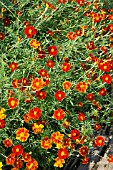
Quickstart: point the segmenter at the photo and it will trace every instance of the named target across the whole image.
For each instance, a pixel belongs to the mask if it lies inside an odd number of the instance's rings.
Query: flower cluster
[[[98,148],[106,145],[107,138],[101,134],[103,126],[103,124],[111,124],[113,120],[112,106],[113,80],[113,10],[111,7],[107,8],[105,3],[100,0],[89,1],[83,0],[74,0],[38,1],[30,1],[26,2],[13,0],[8,5],[3,1],[0,15],[1,25],[0,39],[1,43],[1,63],[0,67],[1,71],[0,88],[0,107],[0,131],[1,135],[0,138],[2,154],[0,152],[0,158],[3,164],[0,161],[0,168],[5,167],[14,170],[24,169],[28,170],[45,169],[58,169],[64,167],[73,153],[79,154],[81,163],[88,164],[90,160],[90,147]],[[113,155],[109,154],[107,159],[109,163],[113,161]]]

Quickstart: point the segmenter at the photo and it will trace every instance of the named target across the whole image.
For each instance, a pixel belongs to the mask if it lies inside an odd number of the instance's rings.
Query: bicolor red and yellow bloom
[[[57,120],[60,120],[64,119],[65,115],[65,112],[60,108],[58,108],[58,109],[54,111],[53,117]]]
[[[85,93],[88,87],[88,84],[84,82],[80,82],[76,84],[75,88],[78,92]]]
[[[60,102],[66,97],[65,93],[62,91],[58,90],[54,95],[57,101],[58,100]]]
[[[13,109],[19,105],[19,103],[18,99],[16,99],[12,97],[8,99],[8,107],[9,105],[10,109]]]
[[[32,26],[30,26],[28,25],[24,30],[24,34],[28,37],[26,38],[32,38],[35,34],[36,36],[37,32],[36,29]]]
[[[23,127],[24,128],[18,128],[16,132],[16,139],[22,142],[28,141],[27,140],[29,136],[29,130],[27,130],[27,129]]]

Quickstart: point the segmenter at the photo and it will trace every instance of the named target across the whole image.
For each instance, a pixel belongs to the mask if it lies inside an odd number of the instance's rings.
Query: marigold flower
[[[27,37],[28,38],[32,38],[34,34],[35,36],[37,33],[36,29],[32,26],[29,26],[29,25],[24,29],[24,33]]]
[[[47,136],[46,135],[42,141],[41,139],[41,147],[44,149],[50,149],[52,146],[52,140],[47,138],[49,137]]]
[[[73,129],[72,131],[71,129],[71,136],[72,140],[75,140],[80,138],[80,133],[77,129]]]
[[[39,49],[38,54],[38,58],[42,59],[46,57],[46,56],[45,52],[41,50],[41,52]]]
[[[70,148],[71,146],[71,139],[70,138],[66,138],[64,139],[63,139],[62,143],[62,147],[65,148]]]
[[[94,100],[94,94],[92,93],[90,93],[86,95],[87,100],[91,101]]]
[[[88,164],[89,158],[85,156],[82,160],[82,164]]]
[[[8,139],[3,140],[3,143],[6,148],[7,146],[7,148],[12,146],[12,140],[7,138]]]
[[[108,74],[104,74],[101,78],[103,82],[108,83],[106,84],[111,84],[112,80],[112,77]]]
[[[32,119],[29,114],[25,114],[24,113],[23,118],[26,123],[30,123],[28,122]]]
[[[12,62],[11,64],[10,62],[9,68],[10,68],[13,73],[14,71],[14,70],[18,69],[18,64],[14,62]]]
[[[60,159],[64,159],[68,158],[68,150],[64,148],[60,149],[58,151],[58,156]]]
[[[29,43],[32,48],[37,49],[40,45],[40,44],[36,39],[32,39],[32,41],[31,39]]]
[[[62,165],[66,162],[65,161],[64,159],[60,159],[58,156],[57,158],[55,158],[56,163],[55,161],[54,165],[55,167],[59,167],[60,168],[64,166]]]
[[[0,40],[4,40],[5,38],[5,37],[4,33],[1,33],[0,31]]]
[[[105,140],[103,136],[98,136],[95,138],[94,145],[95,146],[99,147],[104,146],[104,144]]]
[[[18,99],[16,99],[12,97],[8,99],[8,107],[9,105],[10,109],[13,109],[19,105],[19,103]]]
[[[14,162],[14,167],[19,169],[22,168],[23,164],[22,160],[17,158],[16,158]]]
[[[68,39],[73,40],[75,40],[77,36],[76,33],[72,32],[69,32],[67,35]]]
[[[81,6],[85,5],[84,4],[84,0],[77,0],[77,3]]]
[[[38,168],[38,162],[33,158],[28,162],[26,164],[27,170],[32,170],[30,169],[35,170]]]
[[[98,68],[103,71],[105,72],[109,72],[110,70],[110,64],[107,62],[99,62],[98,64]]]
[[[7,26],[10,24],[10,18],[4,18],[3,21],[4,25]]]
[[[113,155],[109,155],[107,160],[108,160],[109,163],[113,163]]]
[[[63,122],[63,126],[66,128],[68,128],[70,124],[71,123],[67,120],[64,120]]]
[[[31,155],[29,153],[23,152],[22,154],[22,158],[24,162],[29,162],[31,159]]]
[[[6,114],[4,114],[0,112],[0,120],[2,120],[6,118]]]
[[[56,143],[55,144],[59,143],[63,140],[64,134],[62,134],[59,132],[54,132],[51,134],[51,138],[52,142]]]
[[[68,72],[70,70],[71,64],[66,62],[64,62],[61,67],[62,71],[64,72]]]
[[[32,131],[33,130],[35,134],[42,133],[44,131],[42,130],[44,127],[44,125],[40,124],[38,125],[37,123],[33,123],[32,127]]]
[[[20,142],[24,142],[27,141],[27,140],[29,136],[29,130],[28,130],[25,128],[18,128],[16,132],[16,139],[22,141]]]
[[[87,83],[83,82],[78,82],[80,83],[76,84],[75,88],[78,92],[85,93],[88,87]]]
[[[37,107],[32,108],[34,109],[30,109],[29,114],[29,115],[32,119],[37,120],[40,118],[42,111]]]
[[[64,92],[59,90],[54,94],[54,96],[56,99],[57,100],[60,102],[61,101],[66,97]]]
[[[5,128],[5,124],[6,124],[5,120],[0,120],[0,129],[1,129]]]
[[[81,146],[83,147],[80,147],[79,151],[80,155],[85,156],[86,156],[88,152],[88,148],[85,146]]]
[[[48,60],[46,64],[46,66],[50,68],[54,67],[54,62],[52,60]]]
[[[79,121],[81,122],[85,120],[86,120],[85,114],[83,113],[79,113],[78,118]]]
[[[9,165],[13,165],[15,160],[15,154],[11,153],[7,158],[6,156],[6,164]]]
[[[34,78],[32,81],[32,82],[31,86],[33,90],[38,91],[39,91],[44,87],[45,83],[42,78]]]
[[[1,161],[0,164],[0,170],[3,166],[2,162]]]
[[[98,92],[100,96],[106,96],[107,91],[106,88],[100,88],[99,92]]]
[[[95,131],[96,130],[100,130],[101,126],[99,123],[95,123],[94,126]]]
[[[93,41],[89,41],[86,45],[86,48],[89,50],[94,50],[95,48],[94,42]]]
[[[53,115],[56,120],[62,120],[65,116],[65,115],[64,111],[60,108],[56,109],[58,110],[55,110]]]
[[[22,145],[19,144],[14,146],[13,145],[12,152],[15,156],[19,156],[23,153],[23,149]]]
[[[49,55],[55,57],[58,53],[57,47],[53,45],[48,47],[48,51]]]

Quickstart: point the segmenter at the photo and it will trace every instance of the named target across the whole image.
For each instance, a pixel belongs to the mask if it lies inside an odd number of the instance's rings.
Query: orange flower
[[[82,164],[88,164],[89,158],[85,156],[82,160]]]
[[[8,107],[9,105],[10,109],[13,109],[19,105],[19,103],[18,99],[16,99],[12,97],[8,99]]]
[[[68,81],[64,81],[63,84],[63,89],[68,90],[71,88],[72,84]]]
[[[24,113],[23,118],[26,123],[30,123],[28,122],[32,119],[29,114],[25,114]]]
[[[56,120],[62,120],[63,119],[65,115],[64,111],[60,108],[57,108],[59,109],[55,110],[53,115]]]
[[[39,41],[38,43],[36,39],[32,39],[29,43],[32,48],[37,49],[40,45]]]
[[[44,82],[42,78],[34,78],[32,81],[32,82],[31,86],[34,91],[39,91],[43,88],[45,83]]]
[[[57,158],[55,158],[56,163],[55,161],[54,165],[55,167],[59,167],[60,168],[64,166],[62,165],[66,162],[65,161],[64,159],[60,159],[58,156]]]
[[[53,146],[51,145],[52,141],[52,140],[47,138],[49,137],[47,136],[46,135],[42,141],[41,139],[41,147],[44,149],[49,149]]]
[[[109,163],[113,163],[113,155],[109,155],[107,160],[108,160]]]
[[[21,159],[17,158],[16,158],[14,163],[14,167],[19,169],[22,168],[23,163]]]
[[[44,131],[42,130],[44,127],[44,125],[40,124],[38,125],[37,123],[33,123],[32,127],[32,131],[33,130],[35,134],[42,133]]]
[[[25,128],[18,128],[18,130],[16,132],[16,139],[21,141],[22,142],[28,141],[27,140],[29,136],[29,130],[28,130]]]
[[[52,142],[56,143],[55,144],[59,143],[63,140],[64,134],[62,134],[59,132],[54,132],[51,134],[51,138]]]
[[[69,32],[67,35],[68,39],[71,40],[75,40],[77,36],[76,33],[72,32]]]
[[[88,87],[87,83],[83,82],[79,82],[75,87],[78,92],[85,93]]]
[[[22,153],[22,157],[24,161],[25,162],[29,162],[31,159],[31,157],[29,153],[24,152]]]
[[[27,170],[32,170],[30,169],[35,170],[38,168],[38,163],[34,158],[32,159],[28,162],[27,161],[26,166]]]
[[[9,69],[10,68],[13,73],[15,69],[18,69],[18,64],[14,62],[13,62],[9,65]]]
[[[15,160],[15,156],[12,152],[7,158],[6,156],[6,164],[9,165],[13,165]]]
[[[8,139],[3,140],[3,143],[6,148],[7,146],[7,148],[12,146],[12,140],[7,138]]]

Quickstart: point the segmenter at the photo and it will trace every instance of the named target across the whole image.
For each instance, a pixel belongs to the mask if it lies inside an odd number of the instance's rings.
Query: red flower
[[[19,90],[24,91],[25,90],[27,85],[28,85],[29,81],[28,83],[28,80],[24,77],[18,80],[18,86]]]
[[[88,87],[88,84],[84,82],[78,82],[75,87],[75,88],[78,92],[85,93]]]
[[[61,101],[66,97],[64,92],[59,90],[54,94],[54,96],[56,99],[57,100],[60,102]]]
[[[104,82],[108,84],[110,84],[112,80],[112,77],[108,74],[104,74],[101,78],[103,82]]]
[[[29,111],[29,115],[32,119],[37,120],[40,118],[42,111],[37,107],[35,107]]]
[[[77,36],[81,36],[82,35],[82,31],[81,30],[77,30],[75,31]]]
[[[78,130],[74,129],[75,130],[71,130],[71,136],[72,140],[75,140],[80,138],[80,132]]]
[[[55,33],[54,32],[50,30],[49,29],[47,33],[51,36]]]
[[[79,151],[80,155],[85,156],[86,156],[88,152],[88,148],[85,146],[81,146],[83,147],[80,147]]]
[[[24,33],[27,37],[28,38],[32,38],[34,34],[35,36],[37,33],[36,29],[32,26],[28,26],[24,29]]]
[[[108,160],[109,163],[113,163],[113,155],[109,155],[107,160]]]
[[[113,21],[113,14],[111,15],[110,16],[109,14],[108,19]]]
[[[38,51],[38,58],[42,59],[46,57],[46,55],[44,51]]]
[[[16,158],[14,162],[14,167],[19,169],[22,168],[23,163],[21,159]]]
[[[81,6],[85,5],[84,4],[84,0],[77,0],[77,3]]]
[[[89,158],[85,156],[82,160],[82,164],[88,164]]]
[[[5,120],[0,120],[0,129],[1,129],[5,128],[5,124],[6,124]]]
[[[100,130],[101,126],[100,124],[96,123],[95,122],[94,129],[96,130]]]
[[[12,140],[10,139],[6,139],[2,141],[4,142],[3,143],[6,148],[7,146],[7,148],[12,146]]]
[[[58,3],[60,3],[64,4],[68,2],[68,0],[58,0]]]
[[[90,94],[87,94],[86,98],[91,101],[94,99],[94,94],[92,93],[88,93]]]
[[[19,102],[17,101],[19,100],[12,97],[8,99],[8,106],[12,109],[13,109],[18,106]]]
[[[8,26],[10,23],[10,18],[6,18],[2,20],[4,21],[3,22],[5,26]]]
[[[11,64],[10,62],[9,68],[10,68],[13,73],[15,69],[18,69],[18,64],[14,62],[12,62]]]
[[[113,24],[108,24],[108,28],[111,33],[113,33]]]
[[[66,149],[59,149],[58,152],[58,156],[60,159],[64,159],[68,158],[68,150]]]
[[[48,73],[45,69],[41,69],[37,72],[41,75],[39,76],[46,77],[48,76]]]
[[[99,92],[98,92],[100,96],[106,96],[107,90],[104,88],[100,88]]]
[[[40,100],[44,100],[46,97],[46,91],[45,91],[39,90],[41,91],[36,91],[36,95]]]
[[[46,64],[46,66],[50,68],[54,67],[54,62],[52,60],[48,60]]]
[[[61,67],[63,72],[68,72],[70,70],[71,64],[66,62],[64,62]]]
[[[20,156],[23,152],[23,147],[19,144],[17,145],[15,145],[12,149],[12,153],[17,156]]]
[[[98,136],[95,138],[94,145],[95,146],[99,147],[104,146],[104,144],[105,140],[103,136]]]
[[[4,34],[0,32],[0,40],[4,40],[5,39],[5,35]]]
[[[78,118],[79,121],[81,122],[85,120],[86,120],[85,114],[83,113],[79,113]]]
[[[22,157],[24,161],[25,162],[29,162],[31,159],[31,157],[29,153],[24,152],[22,153]]]
[[[109,64],[106,62],[107,63],[103,62],[99,62],[98,66],[100,70],[104,71],[105,72],[109,72],[110,70],[110,64]]]
[[[48,52],[50,56],[54,56],[54,57],[58,54],[58,50],[57,50],[56,46],[53,45],[48,47]]]
[[[90,50],[96,49],[95,48],[95,46],[93,41],[89,41],[86,45],[86,48]]]
[[[26,164],[26,169],[30,170],[34,170],[38,169],[38,162],[34,159],[33,158],[28,162]]]
[[[68,39],[71,40],[75,40],[77,36],[76,33],[72,32],[69,32],[67,35]]]
[[[57,108],[59,109],[55,110],[53,115],[56,120],[62,120],[63,119],[65,115],[64,111],[60,108]]]

